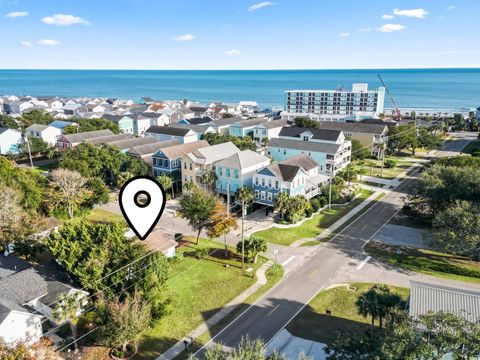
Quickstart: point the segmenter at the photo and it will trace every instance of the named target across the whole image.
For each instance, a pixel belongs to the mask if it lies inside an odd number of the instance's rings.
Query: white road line
[[[295,257],[296,256],[290,256],[287,260],[280,264],[283,266],[284,266],[291,262]]]
[[[371,256],[367,256],[357,267],[356,269],[359,270],[361,270],[368,262],[371,258]]]

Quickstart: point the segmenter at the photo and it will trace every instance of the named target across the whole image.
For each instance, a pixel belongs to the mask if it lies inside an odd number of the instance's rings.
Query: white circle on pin
[[[120,190],[119,201],[120,208],[127,222],[139,239],[145,240],[154,228],[161,216],[164,210],[166,201],[165,191],[159,182],[150,177],[142,176],[138,176],[127,181]]]

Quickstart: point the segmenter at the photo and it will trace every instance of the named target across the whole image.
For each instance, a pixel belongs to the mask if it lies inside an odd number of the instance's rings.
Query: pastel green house
[[[253,118],[255,119],[250,119],[238,121],[230,125],[229,130],[229,135],[242,138],[246,136],[254,137],[254,132],[257,125],[264,123],[268,121],[264,118]]]

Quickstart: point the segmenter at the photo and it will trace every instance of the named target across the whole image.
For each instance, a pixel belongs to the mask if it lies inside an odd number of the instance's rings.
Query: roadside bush
[[[208,248],[197,248],[194,253],[194,257],[198,259],[202,259],[208,255]]]
[[[394,168],[396,165],[397,164],[395,160],[391,159],[386,159],[384,162],[385,169],[386,168]]]
[[[311,216],[312,216],[313,212],[313,208],[310,206],[311,207],[307,207],[304,212],[304,213],[307,218]]]
[[[471,152],[471,156],[476,157],[480,157],[480,149],[475,149]]]
[[[310,201],[311,206],[313,210],[313,212],[317,212],[322,206],[319,198],[312,198]]]

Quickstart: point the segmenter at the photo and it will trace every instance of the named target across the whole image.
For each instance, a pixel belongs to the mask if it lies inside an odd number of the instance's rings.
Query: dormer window
[[[308,135],[304,135],[303,137],[303,141],[309,141],[309,136]]]

